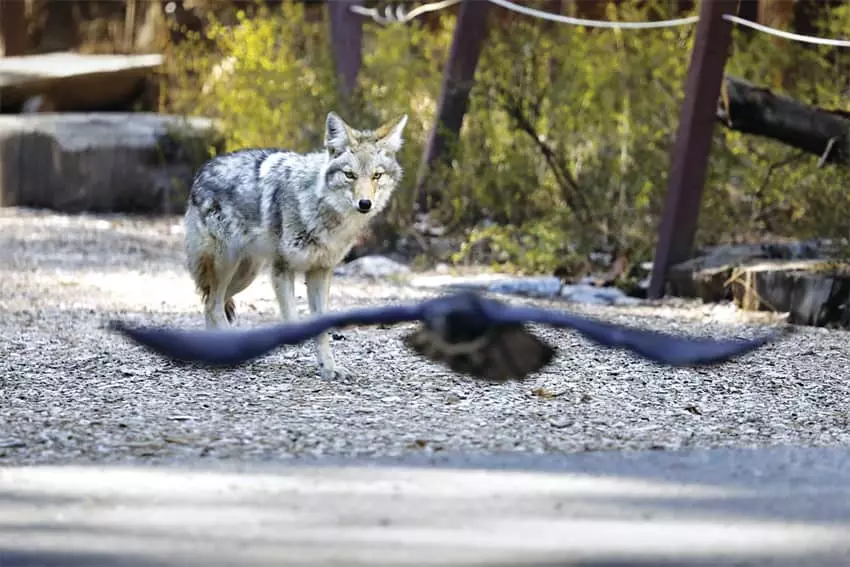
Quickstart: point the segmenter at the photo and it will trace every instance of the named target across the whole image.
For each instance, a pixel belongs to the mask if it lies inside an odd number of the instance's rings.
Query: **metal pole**
[[[720,94],[726,60],[731,42],[732,24],[722,18],[723,14],[735,14],[738,0],[701,0],[700,15],[685,86],[685,97],[680,114],[680,120],[668,178],[668,190],[659,229],[648,296],[654,298],[663,297],[667,273],[671,266],[687,259],[694,241],[714,126],[717,101]]]
[[[420,210],[427,210],[429,198],[427,183],[431,167],[435,160],[446,158],[444,154],[450,141],[457,138],[468,106],[469,95],[474,83],[475,71],[487,32],[486,18],[489,11],[490,3],[482,0],[464,0],[460,5],[452,42],[445,68],[442,88],[435,120],[432,126],[419,168],[416,181],[417,200]]]
[[[0,0],[0,40],[2,40],[2,56],[18,56],[26,54],[28,43],[26,15],[26,4],[25,0]]]

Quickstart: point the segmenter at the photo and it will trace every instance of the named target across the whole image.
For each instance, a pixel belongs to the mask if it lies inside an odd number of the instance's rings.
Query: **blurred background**
[[[484,264],[506,272],[585,275],[600,256],[630,267],[652,259],[695,28],[694,24],[643,30],[591,28],[560,24],[493,6],[473,29],[485,34],[461,128],[423,176],[420,165],[435,117],[460,4],[451,2],[403,22],[385,20],[386,7],[411,11],[425,3],[197,0],[167,1],[24,0],[4,2],[0,11],[4,49],[0,111],[18,121],[4,123],[2,204],[75,211],[112,209],[147,214],[179,214],[194,167],[215,153],[250,146],[280,146],[303,152],[321,145],[325,113],[335,108],[353,125],[369,128],[404,113],[411,115],[401,159],[408,173],[389,210],[353,254],[387,253],[418,266]],[[850,232],[850,170],[844,165],[823,165],[812,155],[776,141],[718,126],[715,130],[697,238],[698,246],[781,239],[846,238]],[[736,25],[726,73],[816,107],[850,112],[850,53],[847,49],[789,41]],[[738,16],[797,33],[843,38],[850,27],[850,1],[754,0],[739,2]],[[100,113],[101,118],[63,124],[69,140],[86,132],[99,141],[97,161],[87,145],[85,175],[45,174],[45,159],[27,160],[43,143],[31,137],[36,126],[19,121],[51,113]],[[648,21],[696,15],[699,2],[662,0],[636,1],[547,0],[521,3],[551,13],[601,20]],[[129,151],[125,137],[155,138],[156,151],[141,158]],[[138,120],[124,117],[109,127],[107,113],[138,114]],[[67,141],[60,161],[73,159],[73,142]],[[169,117],[166,127],[150,115]]]

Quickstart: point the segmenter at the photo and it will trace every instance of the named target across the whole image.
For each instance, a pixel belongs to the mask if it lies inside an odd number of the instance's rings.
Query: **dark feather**
[[[774,333],[751,339],[719,339],[675,336],[649,330],[632,328],[582,317],[563,312],[552,311],[531,307],[489,306],[489,314],[503,323],[521,322],[542,324],[556,327],[573,329],[601,346],[627,349],[654,362],[670,366],[708,365],[724,362],[749,352],[776,339],[778,335]]]
[[[330,329],[356,325],[392,324],[420,320],[422,305],[408,305],[360,309],[338,313],[331,313],[301,321],[264,326],[252,329],[177,329],[173,328],[132,326],[122,321],[110,321],[109,328],[123,334],[154,352],[177,361],[196,362],[211,366],[237,366],[266,355],[280,346],[302,343]]]
[[[458,372],[491,381],[520,379],[546,366],[554,357],[555,349],[542,341],[526,328],[527,324],[534,323],[575,330],[601,346],[627,349],[654,362],[667,365],[702,365],[723,362],[751,351],[775,339],[775,333],[748,340],[677,337],[652,331],[625,327],[562,312],[522,306],[515,307],[468,292],[445,296],[406,306],[388,306],[331,313],[297,322],[272,325],[246,330],[183,330],[159,327],[133,327],[119,321],[112,321],[110,327],[153,351],[172,359],[218,366],[235,366],[263,356],[280,346],[301,343],[331,329],[356,325],[387,325],[421,320],[421,327],[402,338],[404,344],[420,355]]]

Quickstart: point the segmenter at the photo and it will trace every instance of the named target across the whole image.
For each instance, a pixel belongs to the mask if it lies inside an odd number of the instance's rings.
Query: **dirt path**
[[[282,350],[263,360],[236,371],[186,370],[159,359],[100,329],[103,320],[120,314],[131,319],[201,326],[200,305],[182,265],[182,236],[177,218],[141,221],[107,217],[71,217],[0,208],[0,339],[0,464],[128,461],[169,462],[202,459],[286,459],[304,456],[364,456],[432,452],[571,452],[591,450],[799,444],[821,446],[850,443],[850,343],[847,332],[807,329],[737,362],[711,369],[664,370],[622,353],[599,350],[571,333],[541,332],[560,348],[557,362],[525,383],[494,386],[472,382],[410,355],[397,340],[406,328],[348,330],[334,344],[338,361],[358,373],[351,382],[329,382],[318,379],[312,345]],[[620,321],[672,331],[744,335],[759,332],[759,326],[728,315],[729,309],[620,309],[558,305]],[[387,283],[373,284],[339,278],[332,292],[332,308],[405,300],[435,293]],[[277,317],[272,290],[264,278],[236,299],[240,325],[254,325]],[[303,287],[298,289],[302,313],[306,311]]]

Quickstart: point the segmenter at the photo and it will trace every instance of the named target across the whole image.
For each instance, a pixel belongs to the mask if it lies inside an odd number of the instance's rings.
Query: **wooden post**
[[[663,296],[667,272],[671,266],[687,259],[694,241],[714,126],[716,108],[731,40],[732,24],[722,18],[723,14],[735,14],[738,0],[702,0],[685,88],[685,93],[668,179],[668,190],[658,235],[648,296],[653,299]]]
[[[134,49],[137,6],[137,0],[126,0],[125,19],[123,34],[124,48],[128,53],[132,53]]]
[[[421,210],[427,210],[429,201],[428,176],[435,160],[449,158],[444,154],[450,141],[458,137],[468,105],[469,95],[474,83],[474,75],[487,32],[486,19],[489,11],[490,3],[486,1],[474,0],[464,0],[460,5],[452,42],[445,67],[442,87],[435,120],[432,126],[419,168],[416,181],[417,203]]]
[[[26,13],[26,4],[25,0],[2,0],[0,3],[0,40],[2,40],[2,56],[18,56],[26,54],[28,45]]]
[[[360,4],[359,0],[336,0],[327,2],[329,14],[332,49],[337,75],[340,79],[340,86],[341,94],[345,97],[349,96],[355,91],[357,78],[362,62],[362,16],[351,12],[349,8],[355,4]]]

